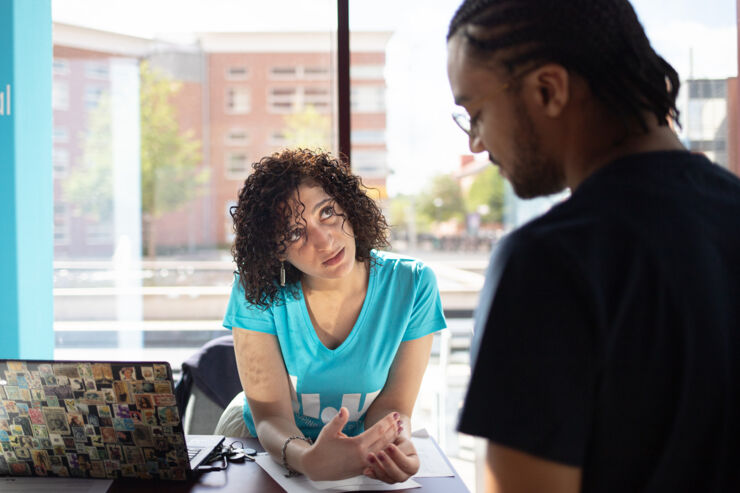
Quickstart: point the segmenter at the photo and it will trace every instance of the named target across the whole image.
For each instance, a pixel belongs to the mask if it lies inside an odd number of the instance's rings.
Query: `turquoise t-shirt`
[[[333,418],[342,405],[350,411],[349,420],[343,431],[352,437],[364,431],[364,416],[373,401],[384,387],[390,368],[401,342],[416,339],[445,328],[446,324],[434,273],[420,261],[390,253],[372,251],[377,262],[370,271],[367,293],[359,316],[349,335],[340,346],[332,350],[325,347],[316,334],[309,316],[302,291],[295,298],[283,289],[282,302],[276,303],[264,310],[247,303],[241,285],[235,280],[223,325],[230,329],[237,327],[276,335],[292,385],[293,408],[296,424],[305,436],[315,439],[326,422]],[[251,434],[257,436],[253,418],[245,397],[244,404],[244,420]]]

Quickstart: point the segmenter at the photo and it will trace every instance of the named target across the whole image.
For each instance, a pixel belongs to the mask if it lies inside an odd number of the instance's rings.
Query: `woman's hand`
[[[374,479],[378,479],[387,483],[395,483],[405,481],[418,472],[420,466],[420,462],[414,446],[410,439],[404,435],[400,435],[394,442],[378,453],[373,454],[369,457],[371,465],[362,472],[367,476]]]
[[[342,407],[335,417],[325,425],[312,446],[301,457],[301,469],[311,480],[339,480],[362,474],[364,469],[368,466],[370,458],[393,443],[399,437],[400,429],[400,416],[396,413],[390,413],[361,434],[355,437],[348,437],[342,431],[349,418],[349,412],[346,408]]]

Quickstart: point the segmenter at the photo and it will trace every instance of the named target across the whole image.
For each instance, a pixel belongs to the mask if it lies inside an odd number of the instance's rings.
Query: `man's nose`
[[[469,135],[469,147],[472,153],[476,153],[483,152],[485,148],[482,141],[477,133],[471,132]]]

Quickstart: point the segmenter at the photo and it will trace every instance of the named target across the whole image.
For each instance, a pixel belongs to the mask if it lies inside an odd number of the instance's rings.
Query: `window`
[[[68,170],[69,166],[69,154],[68,150],[62,148],[54,147],[52,153],[53,166],[53,170],[55,177],[59,178],[65,176]]]
[[[102,245],[109,244],[113,238],[113,233],[112,224],[107,221],[100,222],[99,220],[95,222],[90,222],[86,223],[86,240],[89,245]]]
[[[246,80],[249,74],[248,69],[244,66],[231,66],[226,71],[226,80]]]
[[[226,112],[230,114],[244,114],[249,112],[251,107],[250,94],[248,88],[228,88],[226,96]]]
[[[69,139],[69,136],[67,128],[63,126],[54,126],[53,133],[53,143],[67,143]]]
[[[270,78],[275,79],[293,79],[297,77],[298,73],[297,67],[293,66],[279,66],[275,67],[271,67],[269,72]]]
[[[249,144],[249,136],[245,129],[231,129],[226,136],[226,144],[232,146],[243,146]]]
[[[107,80],[109,77],[109,69],[108,65],[106,61],[101,61],[96,60],[92,61],[85,62],[85,77],[92,79],[98,79]]]
[[[70,74],[70,68],[69,61],[65,59],[58,58],[54,58],[53,63],[53,75],[64,76]]]
[[[330,93],[328,88],[322,87],[307,87],[303,89],[303,104],[307,106],[310,105],[321,111],[328,111],[330,107]]]
[[[353,144],[384,144],[386,141],[385,129],[359,129],[357,130],[352,130],[351,139]]]
[[[329,73],[329,68],[322,66],[308,66],[303,69],[303,74],[306,79],[328,79],[330,74]]]
[[[298,92],[295,87],[274,87],[269,89],[268,100],[268,107],[271,113],[291,113],[298,108],[297,96]]]
[[[269,145],[274,146],[282,147],[287,145],[287,139],[285,135],[282,131],[275,131],[271,133],[269,141]]]
[[[232,152],[227,154],[225,175],[228,179],[237,180],[243,180],[248,176],[249,163],[246,153],[238,152]]]
[[[371,79],[384,80],[384,72],[385,68],[384,65],[352,65],[350,71],[350,75],[351,79]]]
[[[363,177],[376,178],[387,176],[387,154],[385,151],[365,150],[353,150],[352,155],[352,170]]]
[[[91,86],[86,86],[84,98],[85,106],[89,111],[97,107],[100,103],[101,99],[106,91],[106,88],[102,86],[93,85]]]
[[[54,79],[52,89],[52,108],[57,111],[64,111],[69,109],[69,86],[67,82],[56,80]]]
[[[58,203],[54,205],[54,241],[55,245],[65,245],[69,243],[70,239],[70,219],[67,205],[63,203]]]
[[[377,113],[385,111],[385,87],[381,86],[355,86],[351,88],[351,108],[353,112],[362,113]]]

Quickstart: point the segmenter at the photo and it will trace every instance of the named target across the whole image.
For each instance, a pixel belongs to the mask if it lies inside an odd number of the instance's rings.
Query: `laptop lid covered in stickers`
[[[131,362],[0,360],[0,475],[100,478],[187,479],[190,469],[181,420],[175,401],[171,366],[166,362]]]

